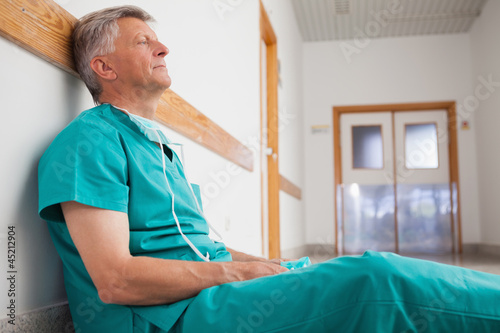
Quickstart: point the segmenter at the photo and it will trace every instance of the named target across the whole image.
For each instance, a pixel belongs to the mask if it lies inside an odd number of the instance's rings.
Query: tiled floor
[[[500,256],[496,256],[478,253],[478,254],[447,255],[408,255],[408,256],[416,258],[434,261],[446,264],[454,265],[485,272],[500,275]],[[312,262],[320,262],[326,260],[325,256],[319,257],[314,257],[314,256],[310,258]]]

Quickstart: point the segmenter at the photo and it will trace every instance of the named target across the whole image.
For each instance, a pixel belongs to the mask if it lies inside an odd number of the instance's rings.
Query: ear
[[[105,57],[96,57],[91,60],[90,65],[93,71],[101,78],[108,81],[112,81],[116,79],[117,75],[113,68],[112,68],[108,62],[108,59]]]

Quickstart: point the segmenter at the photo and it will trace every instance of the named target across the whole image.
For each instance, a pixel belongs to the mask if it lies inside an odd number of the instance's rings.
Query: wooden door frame
[[[268,147],[272,148],[273,154],[267,157],[268,187],[268,221],[269,258],[280,258],[280,236],[279,213],[279,202],[280,180],[278,160],[278,81],[277,39],[266,11],[260,0],[260,40],[264,42],[266,46],[267,98],[267,123]],[[260,142],[263,142],[262,121],[263,117],[262,100],[262,93],[261,94],[261,125]],[[264,219],[262,214],[261,222],[262,226],[263,252],[264,254]],[[261,190],[264,176],[261,169]],[[261,62],[260,71],[262,76],[262,59]],[[262,49],[259,56],[262,57]]]
[[[448,117],[449,155],[450,189],[453,194],[453,184],[455,184],[457,197],[456,217],[457,221],[454,221],[455,217],[453,213],[455,209],[451,200],[452,207],[452,211],[451,215],[452,219],[451,227],[453,238],[453,245],[452,252],[462,253],[461,214],[458,160],[457,126],[456,105],[456,101],[444,101],[442,102],[395,104],[367,105],[343,106],[333,107],[333,119],[334,169],[334,196],[335,218],[335,240],[336,252],[339,253],[338,232],[337,189],[342,182],[341,156],[340,135],[340,118],[341,114],[371,112],[396,112],[413,111],[446,110]],[[455,238],[457,241],[457,248],[455,248]],[[453,230],[456,224],[458,230]]]

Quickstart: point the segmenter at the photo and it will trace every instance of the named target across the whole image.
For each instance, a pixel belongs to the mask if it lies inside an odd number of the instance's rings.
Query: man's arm
[[[101,209],[71,201],[60,204],[72,239],[98,291],[100,299],[106,303],[133,305],[149,305],[171,303],[197,295],[202,289],[229,282],[247,280],[280,273],[288,269],[268,262],[217,262],[211,263],[161,259],[141,256],[134,257],[129,252],[129,226],[127,214],[120,212]]]

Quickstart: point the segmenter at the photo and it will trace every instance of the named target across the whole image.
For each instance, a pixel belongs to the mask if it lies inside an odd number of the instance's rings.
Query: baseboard
[[[307,248],[306,244],[301,246],[289,249],[283,250],[281,252],[281,257],[283,258],[294,259],[298,258],[297,259],[307,255]]]
[[[469,244],[464,244],[462,245],[462,249],[464,254],[476,254],[492,256],[496,256],[500,257],[500,245],[492,244],[476,243],[473,243]]]
[[[471,254],[477,254],[479,251],[479,247],[481,244],[474,243],[471,243],[467,244],[462,244],[462,253],[466,255]]]
[[[487,255],[498,256],[500,257],[500,245],[488,244],[481,244],[479,248],[479,253]]]
[[[66,302],[21,314],[16,316],[14,321],[15,325],[9,323],[10,318],[0,320],[0,332],[18,332],[29,333],[52,332],[56,332],[73,333],[74,331],[72,320],[67,301]]]
[[[307,244],[294,248],[281,251],[281,258],[299,258],[307,256],[315,263],[327,260],[337,256],[335,251],[335,246],[331,244]]]
[[[314,244],[306,244],[306,255],[310,257],[315,259],[315,261],[322,261],[330,259],[337,256],[336,252],[335,245],[331,244],[318,243]]]

